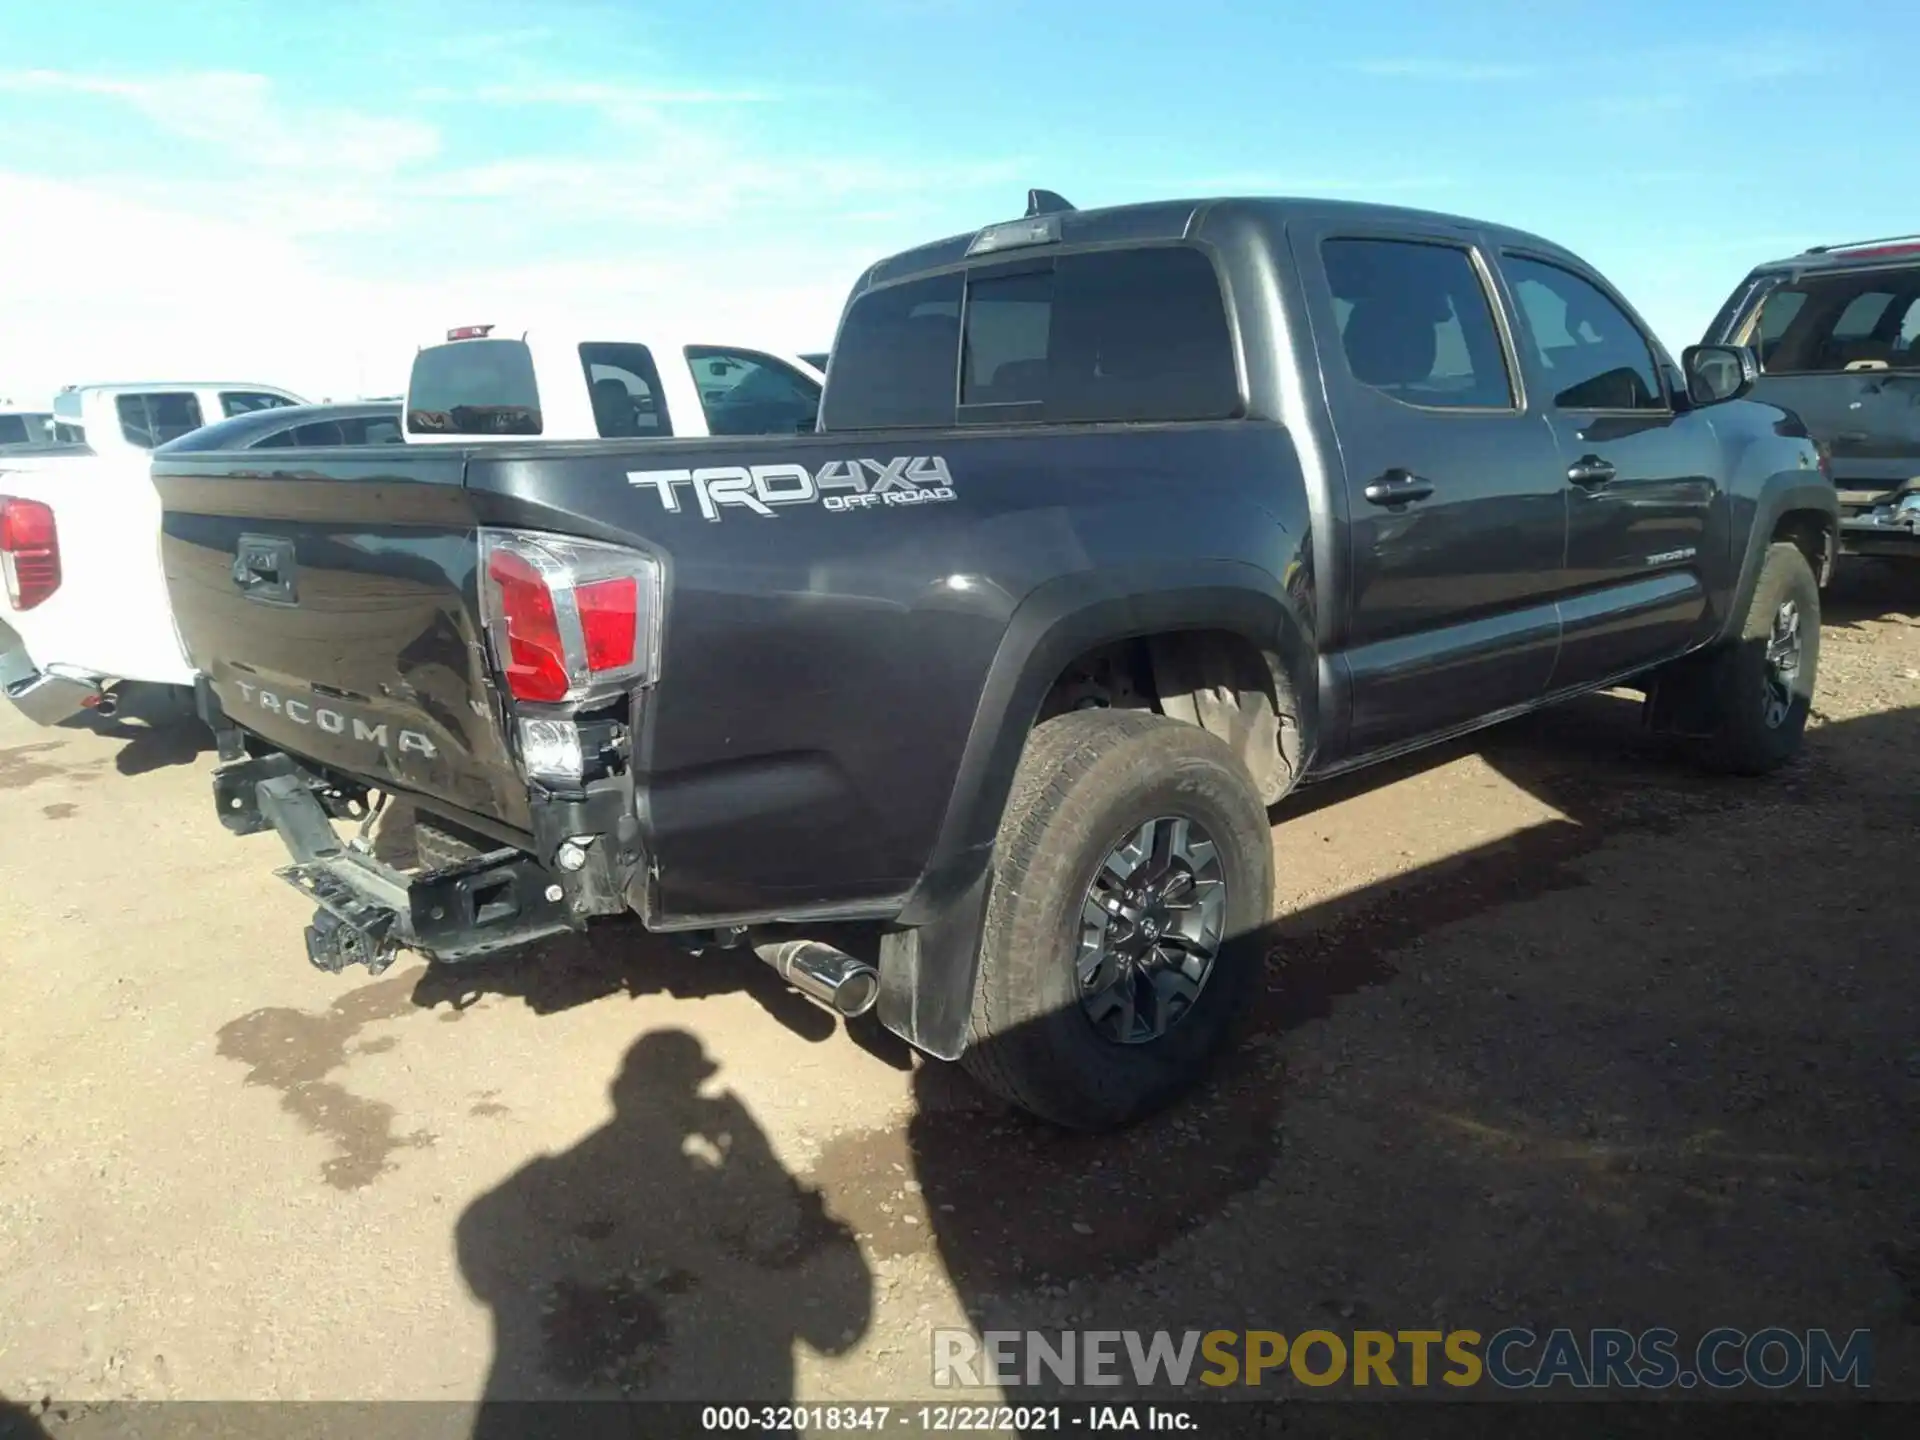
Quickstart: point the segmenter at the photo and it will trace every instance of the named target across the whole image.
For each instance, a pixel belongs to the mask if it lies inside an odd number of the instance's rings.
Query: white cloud
[[[1541,67],[1529,64],[1476,61],[1458,61],[1424,58],[1386,58],[1359,62],[1353,68],[1372,76],[1460,82],[1515,80],[1533,78],[1543,73]]]
[[[212,146],[245,163],[261,167],[296,167],[327,171],[390,171],[433,158],[441,146],[437,128],[414,120],[371,116],[324,107],[290,112],[276,103],[268,77],[242,72],[191,72],[155,78],[131,79],[85,73],[31,70],[0,74],[0,91],[107,98],[131,106],[164,133]]]
[[[782,97],[771,91],[748,89],[678,88],[619,85],[595,82],[546,82],[481,86],[475,93],[477,99],[494,104],[582,106],[619,112],[650,111],[665,106],[768,103]]]
[[[1684,87],[1711,84],[1740,84],[1815,74],[1831,69],[1840,57],[1833,47],[1801,37],[1779,36],[1732,41],[1705,46],[1687,45],[1659,46],[1583,58],[1583,79],[1600,88],[1619,83],[1642,88],[1653,85],[1676,87],[1656,101],[1677,108],[1689,103]],[[1457,59],[1409,56],[1367,58],[1354,63],[1352,69],[1370,76],[1461,84],[1567,78],[1564,61]]]
[[[601,151],[448,164],[437,128],[422,120],[287,103],[263,77],[223,72],[139,78],[31,70],[0,75],[0,92],[46,99],[46,118],[90,105],[97,133],[126,133],[103,106],[130,107],[154,134],[196,144],[164,172],[0,173],[0,214],[32,221],[0,225],[0,309],[9,343],[0,353],[0,391],[28,404],[64,383],[130,376],[216,375],[281,384],[316,397],[397,390],[416,345],[451,325],[590,315],[598,322],[694,330],[715,340],[812,350],[828,343],[848,286],[871,259],[944,230],[935,217],[955,190],[1013,181],[1016,163],[900,165],[863,156],[776,152],[737,125],[716,91],[664,86],[654,91],[532,81],[513,92],[529,103],[595,105],[619,125]],[[662,99],[712,94],[695,125]]]

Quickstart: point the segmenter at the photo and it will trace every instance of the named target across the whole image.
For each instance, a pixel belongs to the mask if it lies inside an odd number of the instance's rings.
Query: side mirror
[[[1761,375],[1756,353],[1748,347],[1729,345],[1696,345],[1683,351],[1682,366],[1686,376],[1689,396],[1695,406],[1708,406],[1738,399],[1749,393]]]
[[[715,378],[727,376],[730,367],[724,360],[714,360],[709,362],[708,373]]]

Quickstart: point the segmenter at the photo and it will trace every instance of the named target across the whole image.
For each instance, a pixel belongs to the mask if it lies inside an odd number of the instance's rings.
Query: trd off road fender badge
[[[817,505],[832,512],[936,503],[953,500],[952,477],[945,459],[939,456],[904,456],[885,461],[872,459],[832,460],[815,470],[794,463],[628,472],[630,485],[654,488],[667,512],[682,513],[684,496],[689,490],[700,512],[708,521],[720,521],[723,507],[738,507],[770,519],[780,506]]]

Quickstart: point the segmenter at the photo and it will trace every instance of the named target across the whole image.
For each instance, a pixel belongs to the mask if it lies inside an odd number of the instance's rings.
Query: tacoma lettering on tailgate
[[[244,702],[268,712],[283,715],[296,724],[314,726],[331,735],[342,736],[350,734],[353,740],[400,753],[415,753],[431,759],[438,752],[431,740],[420,732],[404,729],[392,733],[387,724],[369,725],[358,717],[350,717],[313,701],[282,696],[275,692],[244,682],[235,681]]]

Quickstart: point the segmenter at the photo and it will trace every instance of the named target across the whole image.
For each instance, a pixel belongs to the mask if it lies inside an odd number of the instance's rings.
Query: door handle
[[[1587,455],[1569,465],[1567,476],[1570,483],[1588,489],[1596,489],[1604,486],[1613,480],[1617,473],[1613,464],[1598,456]]]
[[[1365,499],[1374,505],[1394,506],[1426,499],[1435,492],[1432,483],[1406,470],[1397,468],[1388,471],[1365,487],[1363,493]]]
[[[239,539],[230,571],[231,582],[248,598],[277,603],[295,604],[295,559],[293,542],[283,537],[243,535]]]

